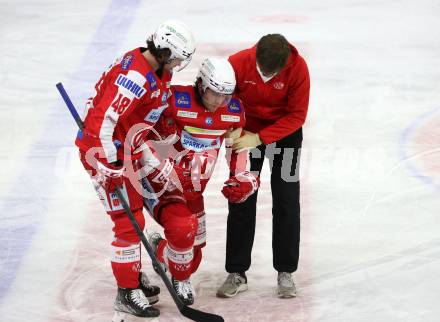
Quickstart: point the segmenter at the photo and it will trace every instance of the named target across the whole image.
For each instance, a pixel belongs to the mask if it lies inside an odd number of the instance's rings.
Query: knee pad
[[[196,216],[189,211],[185,204],[181,203],[171,203],[162,208],[161,215],[161,223],[164,228],[165,237],[172,248],[178,250],[184,250],[192,248],[194,243],[194,239],[197,231],[198,224]]]
[[[198,222],[198,226],[196,235],[194,245],[202,247],[206,246],[206,218],[204,208],[204,204],[203,195],[202,197],[201,193],[199,197],[194,199],[187,202],[188,207],[191,211],[196,217]]]

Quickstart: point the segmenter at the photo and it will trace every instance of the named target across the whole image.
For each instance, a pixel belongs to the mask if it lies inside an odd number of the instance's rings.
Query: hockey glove
[[[151,168],[149,172],[146,176],[154,191],[157,193],[163,190],[166,190],[170,180],[170,176],[173,170],[173,162],[168,158],[162,161],[156,166]]]
[[[124,168],[118,164],[121,162],[117,162],[110,164],[105,164],[97,160],[96,162],[97,168],[96,167],[97,175],[97,180],[106,191],[114,191],[116,187],[121,187],[123,184],[123,178]]]
[[[179,183],[181,184],[183,194],[184,194],[186,200],[193,200],[199,196],[200,192],[195,191],[194,188],[191,176],[191,171],[186,169],[176,164],[175,163],[174,168],[179,179]]]
[[[223,195],[227,198],[229,202],[234,203],[242,203],[259,188],[260,182],[260,178],[248,171],[238,173],[238,174],[225,181],[224,186],[222,190]]]
[[[188,190],[191,186],[191,178],[189,172],[184,169],[176,164],[175,164],[173,160],[169,158],[167,158],[162,161],[156,166],[151,168],[149,172],[146,176],[148,180],[153,187],[154,191],[158,192],[164,190],[171,190],[177,187],[181,191]],[[169,183],[174,186],[168,188]]]

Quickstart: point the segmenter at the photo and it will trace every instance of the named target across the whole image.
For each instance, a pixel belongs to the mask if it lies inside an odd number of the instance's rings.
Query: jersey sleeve
[[[227,140],[226,142],[226,161],[227,161],[230,172],[230,176],[234,176],[240,173],[245,171],[249,171],[250,169],[249,151],[247,149],[239,151],[239,152],[233,150],[232,147],[232,143],[228,146]]]
[[[233,140],[239,137],[242,135],[241,126],[233,131],[228,133],[225,138],[226,158],[227,163],[230,171],[230,175],[233,176],[239,173],[250,170],[249,152],[247,149],[239,151],[240,152],[232,150]]]
[[[113,135],[116,127],[121,118],[125,117],[131,113],[140,105],[141,99],[146,92],[144,85],[146,81],[145,77],[137,71],[133,70],[129,70],[127,74],[120,73],[110,78],[111,83],[108,84],[97,107],[104,111],[98,134],[100,144],[103,149],[107,162],[110,163],[117,161],[117,149],[113,141]]]

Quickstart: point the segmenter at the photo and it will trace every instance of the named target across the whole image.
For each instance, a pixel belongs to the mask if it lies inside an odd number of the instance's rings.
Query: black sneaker
[[[159,309],[152,306],[151,305],[141,289],[119,288],[118,287],[118,291],[114,306],[115,311],[127,313],[139,317],[157,317],[160,313]]]

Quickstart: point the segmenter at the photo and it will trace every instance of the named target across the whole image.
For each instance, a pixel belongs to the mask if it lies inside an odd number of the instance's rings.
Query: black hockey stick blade
[[[224,322],[224,320],[221,316],[213,314],[200,311],[192,308],[188,306],[184,306],[180,311],[182,315],[194,321],[201,322]]]

